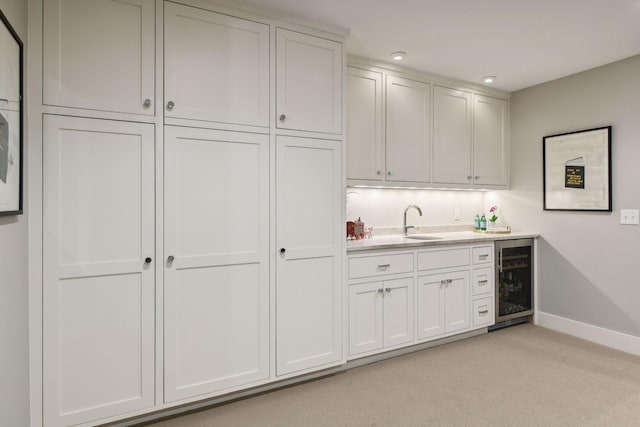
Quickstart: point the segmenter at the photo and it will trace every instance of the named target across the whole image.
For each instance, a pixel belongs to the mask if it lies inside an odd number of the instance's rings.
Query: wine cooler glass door
[[[530,315],[533,311],[533,241],[529,239],[517,239],[519,240],[497,242],[496,247],[498,263],[496,267],[496,322],[513,319]]]

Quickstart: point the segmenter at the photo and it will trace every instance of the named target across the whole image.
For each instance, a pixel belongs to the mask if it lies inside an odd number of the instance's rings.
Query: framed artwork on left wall
[[[22,42],[1,9],[0,12],[0,155],[0,216],[23,214],[23,209],[23,77],[23,46]]]

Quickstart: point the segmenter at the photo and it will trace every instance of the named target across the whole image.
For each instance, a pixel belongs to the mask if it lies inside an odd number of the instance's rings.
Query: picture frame
[[[553,135],[543,137],[543,209],[550,211],[601,211],[612,212],[611,167],[611,142],[612,126],[596,128]]]
[[[15,215],[23,213],[23,104],[23,43],[3,12],[0,9],[0,156],[0,216]]]

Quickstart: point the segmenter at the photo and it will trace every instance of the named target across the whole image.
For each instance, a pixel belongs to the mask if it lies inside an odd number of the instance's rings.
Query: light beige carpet
[[[333,376],[152,424],[156,427],[254,426],[576,426],[640,426],[640,358],[529,324],[508,328],[473,338],[361,367]]]

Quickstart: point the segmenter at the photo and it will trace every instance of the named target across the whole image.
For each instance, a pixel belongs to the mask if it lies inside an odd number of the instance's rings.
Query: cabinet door
[[[342,47],[341,43],[279,28],[277,32],[276,59],[276,108],[278,128],[338,134],[342,133]]]
[[[259,23],[169,2],[165,2],[165,37],[165,100],[172,103],[172,107],[165,106],[165,116],[179,118],[267,127],[269,123],[269,25]]]
[[[438,86],[434,86],[433,107],[433,182],[440,183],[472,184],[471,170],[471,93]]]
[[[383,345],[383,295],[384,290],[382,282],[375,282],[371,283],[359,284],[349,286],[349,339],[350,345],[349,354],[354,355],[380,349]]]
[[[45,115],[44,119],[43,214],[43,397],[44,423],[48,426],[75,425],[154,406],[154,337],[155,333],[154,238],[154,125]]]
[[[384,174],[384,135],[382,85],[382,75],[383,74],[351,67],[347,67],[347,115],[348,119],[347,126],[347,179],[354,179],[381,181]]]
[[[460,271],[462,272],[447,273],[446,277],[445,294],[445,304],[444,308],[445,314],[445,329],[447,333],[459,331],[470,327],[470,296],[469,271]]]
[[[507,101],[480,95],[474,95],[474,123],[473,127],[474,149],[474,184],[508,186],[509,160],[507,130]]]
[[[387,102],[386,119],[386,177],[386,181],[429,182],[430,178],[430,149],[429,145],[430,125],[430,85],[394,76],[387,76],[386,83],[386,98]]]
[[[277,259],[276,284],[277,374],[281,375],[340,362],[342,358],[342,260],[345,256],[343,247],[344,227],[342,221],[341,146],[339,141],[278,136],[276,151],[276,225]]]
[[[165,307],[165,401],[172,401],[231,388],[267,378],[269,374],[269,275],[268,271],[269,203],[268,136],[252,134],[166,126],[165,135],[165,277],[164,295]]]
[[[413,278],[407,278],[403,279],[384,281],[384,346],[387,347],[412,342],[414,338],[414,326],[413,308],[414,304],[413,289]]]
[[[418,339],[424,339],[440,335],[445,333],[444,296],[444,291],[447,277],[441,274],[430,275],[418,277],[417,285],[418,287],[417,291],[418,329],[417,333]]]
[[[43,53],[43,90],[44,104],[76,108],[153,115],[154,108],[144,100],[153,102],[155,90],[154,84],[155,50],[155,0],[45,0],[44,5]]]

